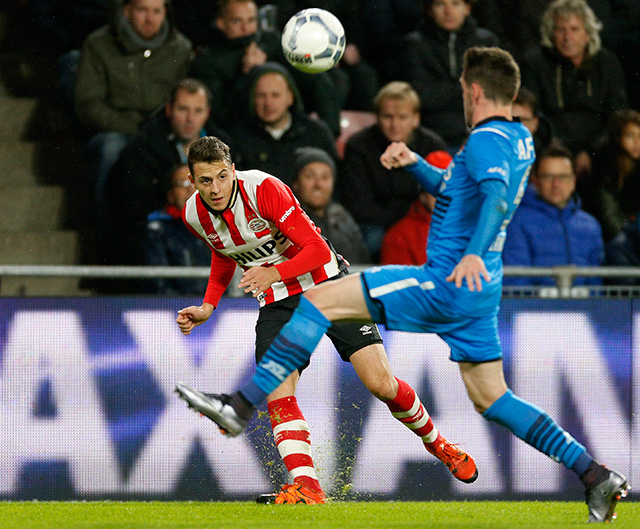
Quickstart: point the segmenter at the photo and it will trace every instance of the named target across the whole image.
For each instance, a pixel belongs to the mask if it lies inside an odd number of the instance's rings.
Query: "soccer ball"
[[[308,8],[300,11],[291,17],[285,26],[282,35],[281,43],[284,54],[289,63],[299,70],[309,73],[319,73],[333,68],[343,55],[345,47],[345,36],[344,29],[340,21],[331,13],[325,10],[317,8]]]

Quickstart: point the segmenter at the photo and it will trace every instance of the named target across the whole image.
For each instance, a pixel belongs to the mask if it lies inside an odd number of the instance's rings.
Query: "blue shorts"
[[[451,299],[452,285],[443,285],[444,279],[426,267],[390,265],[368,269],[361,274],[364,296],[373,321],[384,324],[388,329],[401,331],[438,334],[451,348],[451,360],[458,362],[486,362],[503,358],[497,327],[498,306],[489,314],[473,317],[452,310],[453,303],[447,301]]]

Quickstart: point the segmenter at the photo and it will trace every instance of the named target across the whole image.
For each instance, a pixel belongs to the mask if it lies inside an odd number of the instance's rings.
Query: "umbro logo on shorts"
[[[372,327],[368,325],[363,325],[363,326],[359,328],[359,330],[362,334],[363,335],[367,335],[372,334]]]

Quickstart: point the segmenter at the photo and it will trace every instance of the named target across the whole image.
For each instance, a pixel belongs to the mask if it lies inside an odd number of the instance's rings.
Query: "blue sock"
[[[497,423],[507,428],[518,437],[527,443],[575,472],[580,476],[593,459],[587,454],[584,446],[579,443],[567,432],[563,429],[541,409],[530,403],[521,399],[508,390],[505,394],[496,401],[483,415],[486,419]]]
[[[330,321],[310,302],[302,296],[299,305],[289,321],[281,330],[260,361],[253,377],[239,392],[251,403],[256,406],[261,402],[281,384],[289,374],[306,363],[322,337],[331,325]]]

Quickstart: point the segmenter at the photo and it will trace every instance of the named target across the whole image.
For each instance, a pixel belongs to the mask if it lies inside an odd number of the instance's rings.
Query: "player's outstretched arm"
[[[405,168],[413,177],[423,189],[436,196],[445,173],[445,170],[431,164],[411,150],[404,142],[393,142],[387,148],[380,158],[380,162],[386,169]]]
[[[176,320],[181,332],[185,335],[190,334],[194,327],[207,321],[211,315],[214,309],[214,306],[208,303],[204,303],[200,306],[190,306],[178,311],[178,315]]]

